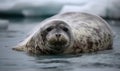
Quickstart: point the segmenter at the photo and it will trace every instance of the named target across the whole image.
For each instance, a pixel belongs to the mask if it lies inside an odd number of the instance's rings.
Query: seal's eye
[[[66,33],[68,30],[68,28],[64,27],[62,28]]]
[[[45,30],[49,32],[50,31],[54,28],[53,27],[49,27]]]

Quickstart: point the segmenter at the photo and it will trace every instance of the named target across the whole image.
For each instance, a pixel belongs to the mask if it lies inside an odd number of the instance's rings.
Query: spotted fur
[[[12,49],[17,50],[26,51],[30,53],[41,54],[55,54],[59,52],[54,50],[53,50],[49,48],[44,45],[44,40],[41,40],[44,38],[40,35],[41,33],[41,28],[45,28],[43,26],[47,24],[49,22],[56,20],[58,20],[66,22],[70,27],[71,32],[73,39],[69,41],[72,41],[70,46],[62,51],[61,51],[58,53],[65,54],[73,54],[84,53],[95,52],[104,50],[111,49],[113,44],[113,33],[110,27],[107,22],[106,22],[101,18],[97,16],[86,13],[72,12],[67,12],[69,13],[59,14],[45,20],[39,24],[29,37],[23,41],[23,42],[16,46],[18,48],[14,48]]]

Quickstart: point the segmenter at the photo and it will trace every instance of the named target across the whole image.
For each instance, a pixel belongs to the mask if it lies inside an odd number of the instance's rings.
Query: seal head
[[[58,52],[62,51],[71,46],[71,45],[73,38],[72,33],[70,27],[66,22],[59,20],[56,20],[52,21],[48,23],[45,25],[44,24],[44,28],[41,29],[41,35],[44,42],[44,44],[46,47],[47,48],[54,50]]]

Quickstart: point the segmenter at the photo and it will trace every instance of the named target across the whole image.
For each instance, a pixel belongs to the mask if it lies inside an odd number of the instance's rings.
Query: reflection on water
[[[109,70],[110,71],[119,71],[120,67],[120,31],[119,33],[120,27],[120,21],[108,20],[108,21],[112,27],[112,28],[114,31],[116,36],[114,42],[114,49],[112,50],[99,52],[99,53],[90,54],[78,55],[66,55],[44,56],[32,56],[27,54],[23,52],[18,52],[11,50],[12,46],[16,45],[18,43],[23,39],[25,38],[28,32],[42,20],[42,19],[37,18],[39,19],[30,19],[14,20],[10,20],[9,26],[7,31],[0,31],[0,71],[24,71],[22,70],[31,71],[84,71],[82,70],[88,71],[93,70],[91,71],[96,71],[96,69],[99,71],[101,71],[101,69],[105,71]]]

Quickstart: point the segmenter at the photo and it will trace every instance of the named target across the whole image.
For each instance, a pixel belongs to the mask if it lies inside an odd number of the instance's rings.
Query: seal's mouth
[[[63,39],[52,39],[48,41],[49,44],[55,46],[62,46],[67,44],[67,40]]]

